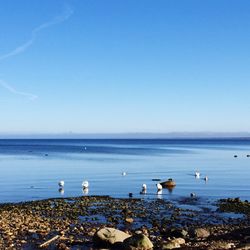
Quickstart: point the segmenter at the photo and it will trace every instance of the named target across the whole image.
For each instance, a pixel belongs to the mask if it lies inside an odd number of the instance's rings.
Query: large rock
[[[142,234],[135,234],[135,235],[128,238],[124,240],[123,245],[122,243],[123,249],[130,250],[149,250],[153,248],[153,244],[152,243],[148,237]]]
[[[117,243],[121,243],[126,239],[132,236],[122,231],[112,228],[105,227],[97,231],[94,236],[93,239],[94,244],[98,246],[104,247],[108,247]]]

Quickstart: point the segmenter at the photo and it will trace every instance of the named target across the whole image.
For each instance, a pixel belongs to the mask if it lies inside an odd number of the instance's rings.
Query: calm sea
[[[66,140],[0,140],[0,202],[13,202],[48,198],[53,197],[64,197],[86,195],[109,195],[115,197],[128,197],[128,193],[133,193],[134,197],[177,199],[181,197],[189,197],[191,192],[195,192],[197,196],[212,199],[224,197],[237,197],[250,200],[250,156],[250,139],[230,139],[176,140],[172,139],[152,140],[148,139],[142,140],[121,140],[107,139],[97,140],[93,139],[83,140]],[[176,182],[176,187],[171,191],[164,189],[162,194],[157,194],[156,182],[151,179],[159,179],[164,180],[172,177]],[[82,190],[81,183],[88,179],[89,185],[89,190]],[[144,196],[140,194],[142,183],[147,184],[147,192]],[[64,190],[59,190],[58,185],[59,180],[64,180],[65,184]],[[195,178],[194,174],[197,169],[201,174],[199,179]],[[206,183],[203,178],[207,175],[209,179]],[[122,175],[123,171],[127,175]]]

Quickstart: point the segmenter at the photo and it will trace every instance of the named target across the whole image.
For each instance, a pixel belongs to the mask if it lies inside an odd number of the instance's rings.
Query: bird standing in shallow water
[[[159,183],[156,184],[157,188],[158,191],[162,190],[162,185]]]
[[[201,172],[197,171],[195,173],[195,178],[200,178],[200,173]]]
[[[142,189],[140,193],[141,194],[146,194],[147,186],[148,185],[144,184],[142,185]]]

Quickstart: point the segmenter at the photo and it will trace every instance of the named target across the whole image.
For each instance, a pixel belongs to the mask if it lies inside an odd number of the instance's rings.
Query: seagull
[[[122,175],[125,176],[126,174],[126,172],[122,172]]]
[[[208,181],[208,176],[205,176],[204,179],[206,181]]]
[[[148,185],[144,184],[142,186],[142,192],[141,190],[140,194],[146,194],[147,186]]]
[[[65,184],[63,180],[62,180],[58,182],[59,187],[62,187],[60,188],[64,187],[64,183]]]
[[[196,194],[195,193],[191,193],[190,196],[191,197],[196,197]]]
[[[159,183],[156,184],[157,188],[158,191],[162,190],[162,185]]]
[[[82,184],[82,188],[84,189],[88,189],[89,185],[89,182],[87,181],[83,181]]]
[[[195,178],[200,178],[200,173],[201,172],[197,171],[195,173]]]

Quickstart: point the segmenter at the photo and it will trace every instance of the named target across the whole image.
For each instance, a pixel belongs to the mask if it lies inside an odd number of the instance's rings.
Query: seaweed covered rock
[[[223,212],[232,212],[237,213],[250,214],[250,202],[248,202],[248,200],[243,201],[238,198],[229,198],[227,199],[223,199],[219,200],[218,206],[219,204],[219,210]]]

